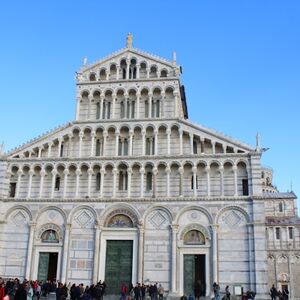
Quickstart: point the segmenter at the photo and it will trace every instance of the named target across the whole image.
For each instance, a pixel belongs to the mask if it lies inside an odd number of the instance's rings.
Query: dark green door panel
[[[40,281],[43,280],[43,281],[48,280],[48,271],[49,259],[50,253],[48,253],[40,252],[39,254],[38,277],[37,279]]]
[[[184,294],[188,296],[190,295],[194,295],[194,290],[195,274],[195,270],[194,255],[184,255]]]

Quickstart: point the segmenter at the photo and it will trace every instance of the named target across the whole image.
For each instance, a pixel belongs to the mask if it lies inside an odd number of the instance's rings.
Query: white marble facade
[[[39,253],[58,253],[56,278],[65,282],[83,282],[87,284],[105,279],[106,257],[106,244],[108,240],[133,240],[132,282],[160,282],[171,295],[181,295],[184,291],[184,254],[205,255],[205,270],[206,296],[211,295],[213,281],[219,282],[221,287],[239,285],[256,291],[259,299],[268,299],[268,290],[271,283],[287,283],[293,295],[299,294],[292,273],[298,274],[300,266],[299,232],[295,195],[278,193],[272,185],[272,172],[262,167],[260,163],[262,152],[259,144],[254,148],[192,122],[188,118],[184,89],[180,82],[180,68],[177,64],[175,56],[169,61],[133,48],[129,38],[127,47],[101,60],[89,65],[85,63],[77,74],[77,95],[76,120],[43,135],[2,156],[0,162],[0,277],[38,278]],[[290,245],[271,238],[270,230],[276,233],[276,226],[267,218],[272,216],[277,220],[281,217],[291,217],[281,226],[289,235]],[[129,217],[132,227],[109,227],[111,219],[119,215]],[[205,237],[202,244],[187,244],[184,238],[193,229]],[[57,240],[53,243],[43,241],[42,234],[48,230],[55,232]],[[285,263],[285,244],[292,251],[293,263]],[[275,206],[277,202],[285,204],[277,215]],[[274,266],[275,257],[277,262],[275,274],[267,271]],[[291,236],[289,226],[294,228]]]

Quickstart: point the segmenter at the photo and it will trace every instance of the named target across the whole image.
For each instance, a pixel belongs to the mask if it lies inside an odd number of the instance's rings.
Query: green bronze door
[[[184,296],[185,294],[188,298],[189,295],[194,295],[194,291],[195,275],[195,270],[194,255],[184,255]]]
[[[48,280],[48,275],[49,257],[49,253],[41,252],[40,251],[39,256],[38,274],[37,278],[39,281],[44,280],[42,281]]]
[[[121,286],[124,282],[128,288],[131,283],[132,279],[132,266],[133,244],[133,240],[107,240],[106,254],[105,277],[105,281],[107,285],[107,294],[119,294]]]

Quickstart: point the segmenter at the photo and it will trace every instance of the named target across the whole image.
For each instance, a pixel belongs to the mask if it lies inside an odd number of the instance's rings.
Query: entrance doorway
[[[196,296],[205,296],[206,292],[206,288],[205,273],[206,273],[205,266],[205,255],[186,254],[184,257],[184,294],[187,296],[191,295]]]
[[[105,277],[105,281],[107,285],[107,294],[119,294],[120,289],[122,284],[125,283],[129,287],[132,282],[132,268],[133,246],[133,240],[107,240],[106,254]]]
[[[39,281],[42,280],[52,280],[56,279],[57,272],[58,254],[57,252],[40,252],[39,255],[38,274],[37,278]]]

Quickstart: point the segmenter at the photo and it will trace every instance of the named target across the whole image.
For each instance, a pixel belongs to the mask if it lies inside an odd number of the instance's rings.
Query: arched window
[[[281,201],[279,204],[279,212],[283,212],[283,204]]]
[[[160,77],[167,77],[167,71],[166,70],[162,70],[161,73]]]
[[[152,155],[156,154],[154,152],[155,138],[153,137],[147,137],[146,140],[146,155]]]
[[[55,183],[55,191],[59,191],[60,189],[60,176],[56,176]]]
[[[129,189],[128,188],[128,175],[127,171],[120,171],[119,176],[119,189],[120,191],[125,190]]]
[[[96,176],[96,191],[100,191],[101,176],[101,174],[99,171]]]
[[[184,239],[184,244],[191,245],[205,245],[205,237],[203,233],[201,231],[197,230],[189,230],[184,236],[183,241]]]
[[[153,187],[152,183],[153,181],[153,177],[152,172],[147,172],[146,177],[146,189],[147,191],[151,191]]]
[[[193,143],[193,153],[196,154],[197,154],[197,141],[194,140]]]
[[[96,81],[96,77],[94,73],[93,73],[91,74],[90,75],[90,79],[89,77],[90,81]]]
[[[96,119],[100,119],[100,104],[101,103],[97,102],[96,107]]]
[[[107,227],[123,228],[131,228],[133,227],[133,223],[131,219],[127,216],[122,214],[118,214],[114,216],[109,220]]]
[[[64,144],[62,143],[60,147],[60,157],[63,157],[64,149]]]
[[[41,236],[41,240],[42,242],[51,243],[59,243],[59,238],[57,232],[54,230],[46,230],[46,232],[45,230]]]
[[[97,139],[96,142],[96,156],[100,156],[101,154],[101,143],[100,139]]]

